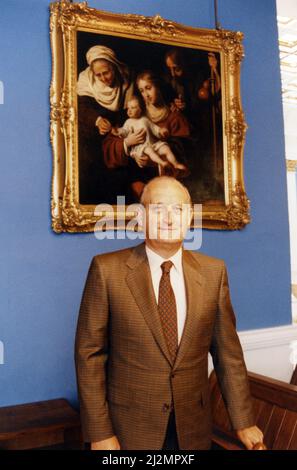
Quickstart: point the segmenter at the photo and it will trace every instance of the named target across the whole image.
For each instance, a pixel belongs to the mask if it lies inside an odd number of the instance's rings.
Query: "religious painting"
[[[51,40],[53,60],[51,91],[51,138],[54,159],[53,172],[52,214],[53,228],[56,232],[85,232],[94,230],[98,217],[98,204],[113,208],[118,204],[120,195],[123,209],[117,216],[125,223],[133,216],[124,208],[139,201],[145,184],[157,175],[170,175],[181,181],[189,191],[194,205],[202,204],[202,227],[218,229],[240,229],[249,222],[249,202],[245,193],[242,168],[244,138],[246,127],[240,101],[239,70],[243,54],[241,33],[222,30],[210,30],[190,28],[156,16],[120,15],[104,12],[88,7],[86,3],[75,4],[65,0],[51,5]]]

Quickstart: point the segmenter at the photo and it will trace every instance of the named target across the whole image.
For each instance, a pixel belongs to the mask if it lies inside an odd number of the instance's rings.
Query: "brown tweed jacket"
[[[99,441],[117,434],[122,449],[137,450],[162,450],[170,409],[174,406],[179,443],[182,450],[206,449],[210,448],[211,422],[208,382],[208,351],[212,355],[219,382],[234,428],[239,429],[254,425],[254,420],[246,370],[238,337],[235,328],[235,319],[230,300],[227,276],[224,262],[195,252],[183,251],[183,262],[187,299],[187,317],[176,360],[172,363],[163,334],[154,293],[144,243],[133,248],[96,256],[92,260],[81,303],[76,337],[75,356],[83,435],[86,442]]]

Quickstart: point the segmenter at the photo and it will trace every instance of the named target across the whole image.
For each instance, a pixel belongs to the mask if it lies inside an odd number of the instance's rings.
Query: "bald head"
[[[146,237],[146,244],[156,252],[165,254],[178,249],[181,246],[191,222],[193,213],[191,205],[191,201],[189,193],[186,187],[173,177],[165,176],[161,176],[153,179],[146,185],[142,194],[141,201],[144,210],[143,215],[145,216],[143,220]]]
[[[150,180],[144,188],[142,195],[140,200],[141,204],[145,206],[150,203],[158,203],[158,196],[166,199],[169,198],[172,202],[184,204],[191,204],[191,198],[189,192],[185,186],[173,177],[167,176],[160,176],[154,178]]]

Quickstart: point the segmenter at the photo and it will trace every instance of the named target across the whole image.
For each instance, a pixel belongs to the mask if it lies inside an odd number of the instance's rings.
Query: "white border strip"
[[[283,346],[287,346],[293,341],[297,341],[297,325],[292,324],[290,325],[282,326],[278,327],[268,328],[238,332],[242,347],[244,351],[256,350],[257,349],[259,350],[274,347]]]

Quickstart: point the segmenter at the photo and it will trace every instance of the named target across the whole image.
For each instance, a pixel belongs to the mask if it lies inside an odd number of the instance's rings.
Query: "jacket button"
[[[174,378],[175,376],[175,374],[173,372],[171,375],[171,378]]]
[[[163,412],[167,412],[169,410],[170,406],[171,405],[169,405],[166,403],[164,403],[162,408]]]

